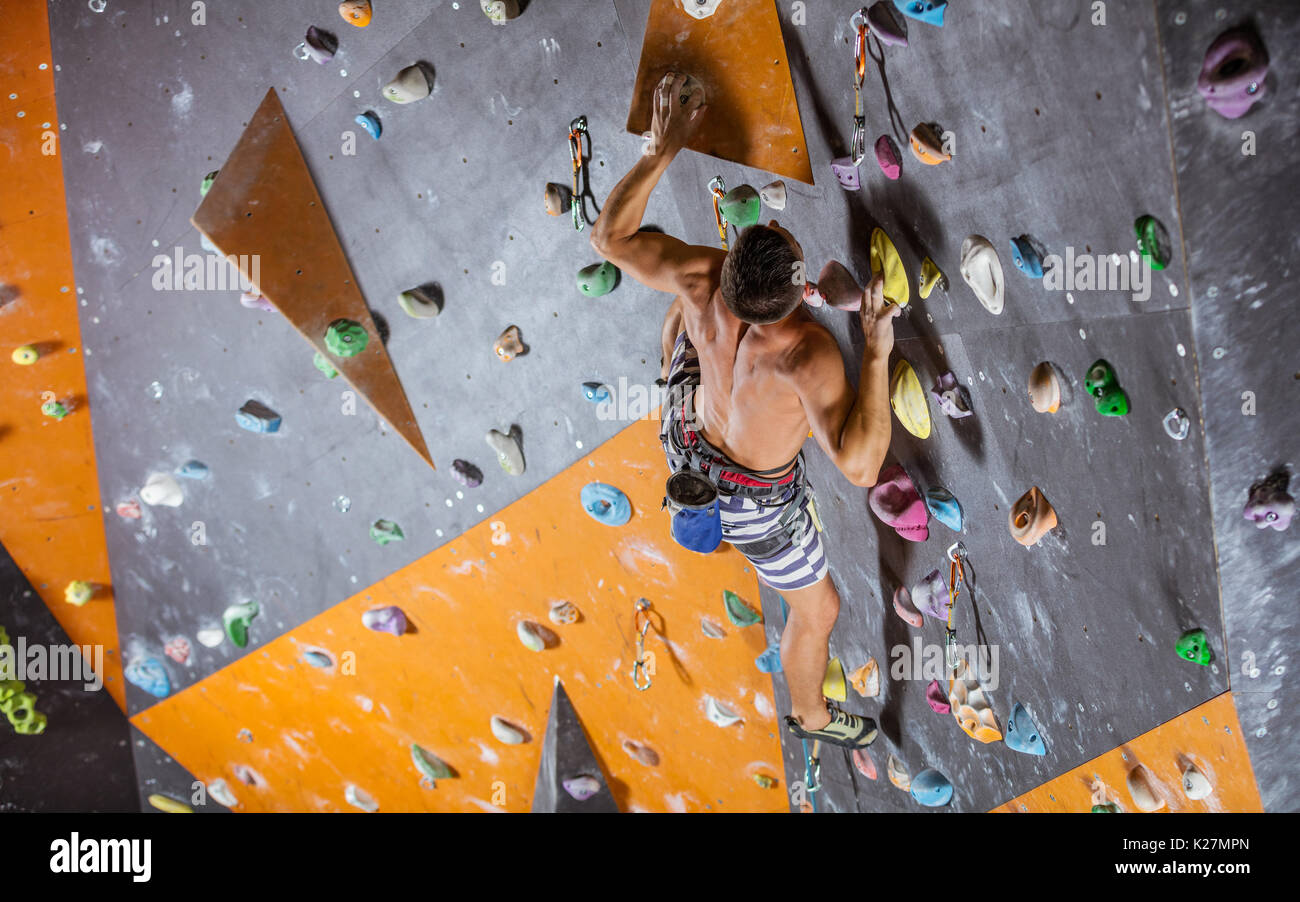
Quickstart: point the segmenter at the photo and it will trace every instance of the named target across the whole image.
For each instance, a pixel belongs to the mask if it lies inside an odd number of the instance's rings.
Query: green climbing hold
[[[1208,665],[1212,658],[1212,652],[1205,634],[1203,630],[1198,628],[1183,633],[1178,639],[1175,646],[1178,653],[1182,658],[1204,666]]]
[[[448,765],[435,755],[425,750],[417,744],[412,744],[411,749],[412,760],[417,769],[426,777],[435,782],[440,779],[451,779],[456,776],[454,772]]]
[[[329,379],[337,378],[338,372],[326,357],[319,352],[315,352],[313,362],[316,368]]]
[[[378,519],[371,525],[369,533],[371,539],[381,546],[404,539],[404,534],[400,527],[393,521],[382,519]]]
[[[200,189],[200,196],[204,198],[209,191],[218,174],[219,170],[215,170],[210,172],[203,178]]]
[[[331,353],[339,357],[351,357],[361,353],[368,343],[369,337],[364,327],[352,320],[343,318],[334,320],[329,326],[325,336],[325,345]]]
[[[56,401],[50,401],[43,404],[40,411],[46,416],[60,421],[67,416],[69,412],[66,406],[62,402]]]
[[[1163,224],[1153,216],[1144,215],[1135,220],[1135,232],[1137,236],[1139,251],[1153,270],[1162,270],[1169,264],[1172,255],[1170,238]]]
[[[609,293],[615,286],[619,269],[607,260],[584,268],[577,274],[577,287],[582,294],[588,297],[599,297]]]
[[[1086,391],[1094,397],[1096,410],[1104,416],[1125,416],[1130,408],[1128,396],[1120,386],[1114,369],[1105,359],[1099,359],[1091,365],[1085,377],[1084,383]]]
[[[1091,813],[1120,813],[1118,806],[1113,803],[1105,803],[1103,804],[1096,804],[1092,806]]]
[[[729,590],[724,590],[724,602],[727,616],[734,625],[740,627],[746,627],[762,622],[762,615],[747,604],[735,593]]]
[[[241,604],[232,605],[226,609],[223,615],[223,625],[227,635],[236,646],[242,648],[246,647],[248,643],[248,632],[251,622],[260,612],[260,606],[254,601],[248,601]]]
[[[719,203],[719,208],[726,221],[740,231],[758,223],[761,213],[761,201],[759,193],[750,185],[741,184],[728,191]]]

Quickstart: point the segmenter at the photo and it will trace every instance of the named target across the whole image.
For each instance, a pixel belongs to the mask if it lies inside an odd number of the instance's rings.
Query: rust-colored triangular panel
[[[649,131],[653,112],[653,90],[664,74],[670,70],[691,75],[705,86],[708,111],[688,146],[691,150],[813,184],[812,173],[780,24],[774,0],[722,0],[713,16],[698,21],[686,13],[675,0],[652,0],[626,129],[638,136]]]
[[[351,270],[274,88],[267,93],[191,221],[228,258],[245,255],[242,275],[256,283],[261,292],[409,444],[432,467],[433,462],[396,373]],[[324,336],[331,321],[343,317],[363,324],[371,338],[363,352],[350,358],[335,358],[325,347]],[[258,272],[250,272],[252,255],[258,255]]]

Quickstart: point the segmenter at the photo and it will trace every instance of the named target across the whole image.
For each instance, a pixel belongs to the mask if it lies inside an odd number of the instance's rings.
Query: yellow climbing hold
[[[847,700],[847,686],[843,666],[838,658],[833,658],[828,662],[823,681],[822,690],[825,697],[833,700],[842,702]]]
[[[70,581],[65,590],[65,602],[79,607],[84,605],[93,597],[94,587],[91,583],[80,580]]]
[[[39,359],[40,355],[38,349],[31,345],[25,345],[15,349],[12,353],[11,358],[14,363],[25,366],[33,364]]]
[[[769,775],[761,773],[756,773],[753,777],[758,786],[764,789],[768,789],[775,788],[778,782],[775,778]]]
[[[884,279],[883,291],[886,301],[902,307],[907,305],[910,299],[910,289],[906,272],[896,248],[885,232],[879,228],[874,228],[871,234],[870,245],[870,263],[873,276],[883,273]]]
[[[927,255],[923,260],[919,282],[920,283],[919,294],[922,299],[927,299],[935,287],[945,288],[947,281],[943,273]]]
[[[931,430],[931,420],[925,393],[914,370],[906,360],[900,359],[895,367],[890,384],[890,404],[900,422],[908,432],[921,439],[929,438]]]
[[[171,798],[164,795],[155,793],[150,795],[148,798],[149,803],[156,809],[169,813],[193,813],[192,808],[184,803]]]

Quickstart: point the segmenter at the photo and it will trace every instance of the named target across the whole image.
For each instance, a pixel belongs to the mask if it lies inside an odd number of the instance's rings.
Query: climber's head
[[[801,304],[806,276],[802,248],[792,235],[773,220],[769,225],[758,224],[745,229],[732,244],[723,263],[721,275],[721,295],[728,309],[738,318],[747,323],[758,325],[778,322],[791,314]]]

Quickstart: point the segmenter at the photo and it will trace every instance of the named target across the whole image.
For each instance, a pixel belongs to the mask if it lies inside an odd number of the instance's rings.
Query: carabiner
[[[641,598],[635,603],[636,611],[634,623],[637,634],[637,652],[631,674],[634,685],[639,691],[645,691],[652,686],[652,678],[646,667],[644,648],[645,635],[650,626],[651,620],[648,612],[650,608],[650,603],[646,598]],[[641,675],[644,675],[644,685],[641,684]]]
[[[712,178],[709,182],[708,187],[713,197],[713,205],[716,222],[720,237],[721,245],[724,250],[728,249],[727,228],[728,224],[721,210],[720,203],[726,193],[725,180],[719,175]]]
[[[582,143],[582,134],[588,134],[588,148],[590,148],[590,139],[587,127],[587,121],[585,116],[578,116],[570,122],[570,131],[568,136],[573,172],[573,196],[571,204],[573,222],[576,231],[582,231],[584,227],[581,196],[579,192],[580,176],[583,166]]]

